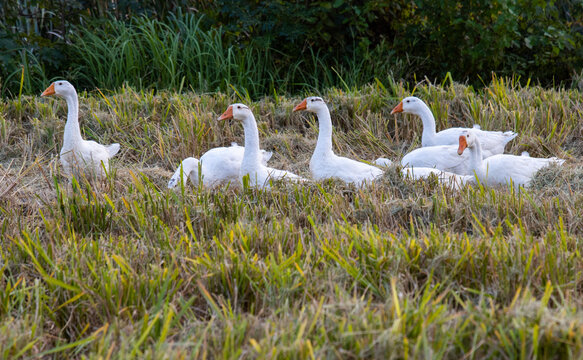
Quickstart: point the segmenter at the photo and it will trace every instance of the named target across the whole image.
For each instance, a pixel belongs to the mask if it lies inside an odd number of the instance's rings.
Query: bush
[[[81,87],[115,88],[127,83],[137,87],[178,88],[184,86],[203,91],[225,90],[234,87],[254,97],[279,92],[311,91],[331,86],[354,87],[376,80],[387,81],[388,74],[410,81],[425,77],[441,79],[449,72],[454,79],[480,86],[495,72],[501,75],[520,75],[524,81],[532,78],[544,85],[566,84],[577,79],[583,66],[583,3],[578,0],[475,0],[470,2],[455,0],[375,0],[364,2],[354,0],[306,1],[225,0],[209,2],[200,0],[151,0],[140,2],[129,0],[86,2],[66,0],[57,4],[51,1],[31,0],[24,10],[19,2],[0,6],[0,50],[2,65],[0,76],[0,95],[17,94],[20,89],[20,76],[23,66],[25,74],[24,93],[36,93],[47,85],[48,79],[67,77]]]
[[[401,56],[408,53],[428,59],[422,71],[436,77],[443,77],[448,72],[452,72],[454,79],[476,81],[478,77],[489,77],[492,71],[505,75],[518,74],[536,78],[544,84],[569,80],[576,70],[583,66],[583,25],[579,19],[583,19],[583,3],[576,1],[551,1],[533,0],[497,1],[481,0],[466,2],[451,0],[417,0],[417,7],[409,23],[402,24],[395,46]]]

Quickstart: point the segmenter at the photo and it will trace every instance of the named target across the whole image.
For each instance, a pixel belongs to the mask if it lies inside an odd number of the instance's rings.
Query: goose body
[[[408,113],[416,115],[420,117],[423,123],[422,146],[425,147],[443,145],[452,145],[457,146],[459,137],[463,132],[469,130],[469,128],[463,128],[459,127],[446,129],[436,133],[436,126],[434,117],[428,106],[419,98],[412,96],[403,99],[392,111],[391,114],[398,113]],[[482,144],[482,156],[485,158],[498,154],[503,154],[506,144],[517,136],[516,132],[508,131],[504,132],[498,131],[487,131],[481,130],[478,125],[474,125],[474,129],[480,137]]]
[[[472,129],[464,132],[459,138],[459,144],[458,153],[462,155],[469,152],[470,158],[468,163],[469,168],[482,183],[489,185],[506,184],[511,181],[517,189],[520,186],[528,187],[532,178],[537,171],[552,164],[562,165],[565,160],[554,157],[552,158],[537,158],[531,157],[524,153],[520,156],[505,154],[499,154],[483,159],[482,155],[481,140],[480,133]]]
[[[377,158],[374,162],[375,165],[383,167],[388,167],[392,165],[393,164],[392,160],[388,159],[389,158],[379,157],[381,158]]]
[[[432,168],[460,175],[471,175],[472,173],[469,166],[469,154],[458,155],[458,146],[452,145],[442,145],[438,146],[423,147],[416,149],[407,154],[402,158],[401,163],[403,167],[422,168]]]
[[[352,183],[360,186],[368,182],[371,182],[383,175],[383,170],[365,163],[344,157],[339,156],[334,153],[332,147],[332,124],[329,109],[321,97],[308,97],[295,107],[293,111],[306,110],[317,115],[319,126],[319,133],[316,147],[310,161],[310,169],[312,176],[315,180],[334,179],[338,179],[346,183]]]
[[[245,138],[245,145],[239,173],[239,181],[243,183],[244,178],[248,176],[250,186],[260,188],[270,188],[270,181],[284,180],[301,181],[306,181],[299,176],[284,170],[280,170],[268,167],[262,163],[262,157],[259,142],[259,138],[257,124],[254,116],[251,110],[243,104],[238,103],[230,105],[224,113],[219,118],[219,120],[229,119],[233,118],[243,123]]]
[[[67,101],[68,114],[64,132],[64,139],[62,148],[60,152],[60,161],[67,176],[84,174],[82,175],[100,178],[104,177],[109,170],[109,160],[119,152],[120,144],[103,145],[91,140],[84,140],[81,135],[78,116],[78,97],[75,89],[72,84],[64,80],[60,80],[52,83],[42,94],[41,96],[55,95],[63,98]]]
[[[234,143],[229,147],[219,147],[211,149],[206,152],[198,159],[190,157],[183,160],[169,181],[168,188],[173,188],[179,184],[181,173],[183,174],[182,182],[185,186],[188,178],[193,183],[196,187],[199,182],[199,167],[200,165],[202,183],[205,188],[212,188],[229,183],[236,186],[239,185],[239,174],[244,154],[244,148]],[[261,150],[261,162],[265,166],[273,153]]]

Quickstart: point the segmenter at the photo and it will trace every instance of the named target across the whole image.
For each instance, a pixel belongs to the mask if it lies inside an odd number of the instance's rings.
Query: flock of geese
[[[443,183],[455,189],[476,181],[486,185],[511,184],[517,188],[521,186],[527,187],[535,173],[540,169],[551,164],[561,165],[565,160],[554,158],[534,158],[525,153],[520,156],[504,154],[505,145],[517,136],[515,132],[485,131],[475,124],[473,128],[451,128],[437,132],[434,118],[430,109],[420,98],[406,97],[390,113],[406,113],[418,115],[423,122],[422,147],[407,154],[401,160],[403,176],[417,179],[435,176]],[[229,183],[233,185],[242,184],[244,177],[248,177],[250,187],[269,188],[272,181],[283,180],[302,182],[309,180],[287,171],[266,166],[273,153],[261,149],[256,120],[250,108],[243,104],[237,103],[229,106],[218,120],[235,119],[243,124],[245,140],[244,148],[232,143],[230,147],[211,148],[198,159],[190,157],[182,161],[167,186],[173,188],[190,180],[197,186],[201,180],[204,187],[211,188]],[[383,175],[383,169],[392,164],[391,160],[384,158],[377,159],[374,166],[367,163],[339,156],[334,153],[332,143],[332,122],[328,107],[321,97],[307,97],[292,110],[316,113],[319,125],[319,133],[316,147],[310,161],[309,167],[313,180],[335,179],[360,186],[371,183]],[[101,179],[109,170],[109,160],[120,151],[119,144],[104,145],[82,139],[78,117],[78,97],[75,89],[67,80],[53,82],[41,96],[57,95],[67,101],[68,113],[60,159],[66,175],[91,174]]]

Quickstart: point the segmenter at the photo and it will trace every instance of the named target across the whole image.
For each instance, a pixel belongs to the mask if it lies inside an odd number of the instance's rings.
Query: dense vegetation
[[[258,117],[262,146],[275,152],[272,164],[308,176],[308,160],[315,145],[317,124],[313,116],[290,111],[302,98],[276,95],[254,102],[237,92],[211,94],[141,91],[126,87],[117,92],[81,93],[81,125],[85,136],[103,143],[120,142],[123,148],[114,161],[111,179],[101,185],[67,184],[57,160],[67,108],[63,100],[26,96],[0,102],[0,358],[309,358],[581,358],[583,354],[583,176],[581,169],[583,97],[578,90],[548,89],[495,78],[482,92],[450,81],[443,86],[423,82],[413,89],[392,81],[386,88],[380,82],[354,90],[330,89],[323,93],[332,110],[335,149],[341,154],[363,159],[385,156],[395,159],[419,144],[420,121],[409,116],[393,117],[388,114],[398,100],[414,91],[431,106],[440,128],[477,122],[485,129],[513,129],[520,134],[506,149],[513,154],[526,150],[533,156],[558,156],[568,159],[565,166],[541,171],[530,191],[475,186],[455,193],[432,180],[417,183],[402,179],[394,166],[373,186],[364,190],[333,182],[296,185],[279,183],[270,191],[223,189],[211,191],[189,187],[170,192],[164,186],[180,159],[235,141],[242,143],[241,124],[215,120],[231,101],[247,102]]]
[[[583,75],[583,3],[578,0],[485,0],[469,1],[447,0],[377,0],[364,2],[348,0],[285,1],[229,0],[215,1],[181,0],[161,1],[96,0],[92,1],[61,0],[30,0],[0,3],[0,94],[14,96],[22,93],[37,94],[54,78],[67,78],[79,87],[116,89],[125,83],[139,89],[163,89],[207,91],[228,90],[232,86],[257,98],[265,94],[292,93],[307,89],[362,86],[378,79],[387,85],[388,74],[411,81],[426,78],[443,80],[449,72],[453,79],[480,86],[487,84],[493,71],[500,75],[521,76],[524,83],[530,78],[544,85],[577,85]]]

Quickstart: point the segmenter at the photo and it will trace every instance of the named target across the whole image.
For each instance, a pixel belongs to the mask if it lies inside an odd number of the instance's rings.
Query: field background
[[[272,191],[220,189],[211,191],[190,186],[172,192],[164,187],[181,158],[200,154],[212,147],[243,142],[242,128],[239,123],[215,120],[232,101],[249,103],[258,119],[262,147],[275,152],[271,164],[309,177],[308,162],[317,138],[317,123],[313,115],[291,113],[301,96],[271,96],[254,102],[235,92],[211,94],[139,91],[127,87],[115,92],[80,93],[80,116],[84,136],[103,143],[120,142],[122,149],[113,162],[112,177],[102,185],[72,184],[61,176],[57,158],[67,109],[63,99],[26,96],[0,102],[0,237],[0,358],[363,358],[580,358],[583,354],[583,242],[583,174],[581,166],[583,99],[579,90],[545,89],[495,77],[482,91],[450,81],[438,85],[425,81],[413,87],[391,80],[388,88],[379,82],[357,89],[329,89],[322,94],[331,107],[335,150],[340,154],[366,160],[382,156],[396,160],[420,143],[421,121],[413,117],[388,115],[399,99],[412,93],[426,100],[435,114],[439,128],[477,123],[485,129],[513,129],[520,134],[506,149],[514,155],[526,150],[533,156],[559,156],[567,159],[565,166],[539,171],[530,191],[474,186],[455,193],[434,181],[412,182],[400,178],[397,167],[389,167],[381,181],[363,190],[332,181],[302,185],[277,183]]]
[[[367,0],[212,0],[19,0],[0,3],[0,359],[114,359],[247,358],[510,359],[583,358],[583,124],[583,3],[579,0]],[[398,162],[402,155],[420,146],[421,120],[409,115],[389,115],[400,99],[413,94],[427,102],[435,115],[438,129],[477,124],[488,130],[514,130],[520,135],[507,146],[508,153],[567,159],[565,165],[539,171],[531,189],[469,187],[455,193],[432,180],[414,182],[401,178],[398,166],[393,166],[371,187],[360,189],[334,181],[297,185],[278,182],[271,191],[224,188],[211,191],[189,185],[171,192],[165,186],[181,160],[233,142],[243,144],[243,127],[235,122],[220,122],[216,119],[233,101],[249,104],[258,120],[262,148],[275,152],[270,164],[309,177],[308,163],[318,135],[315,116],[291,111],[306,95],[321,95],[330,106],[334,128],[334,148],[338,154],[368,161],[384,156]],[[62,174],[58,158],[66,116],[66,101],[38,96],[53,80],[69,79],[79,91],[81,127],[84,137],[104,144],[119,142],[122,149],[112,162],[111,176],[101,184],[87,184],[83,179],[70,183]]]

